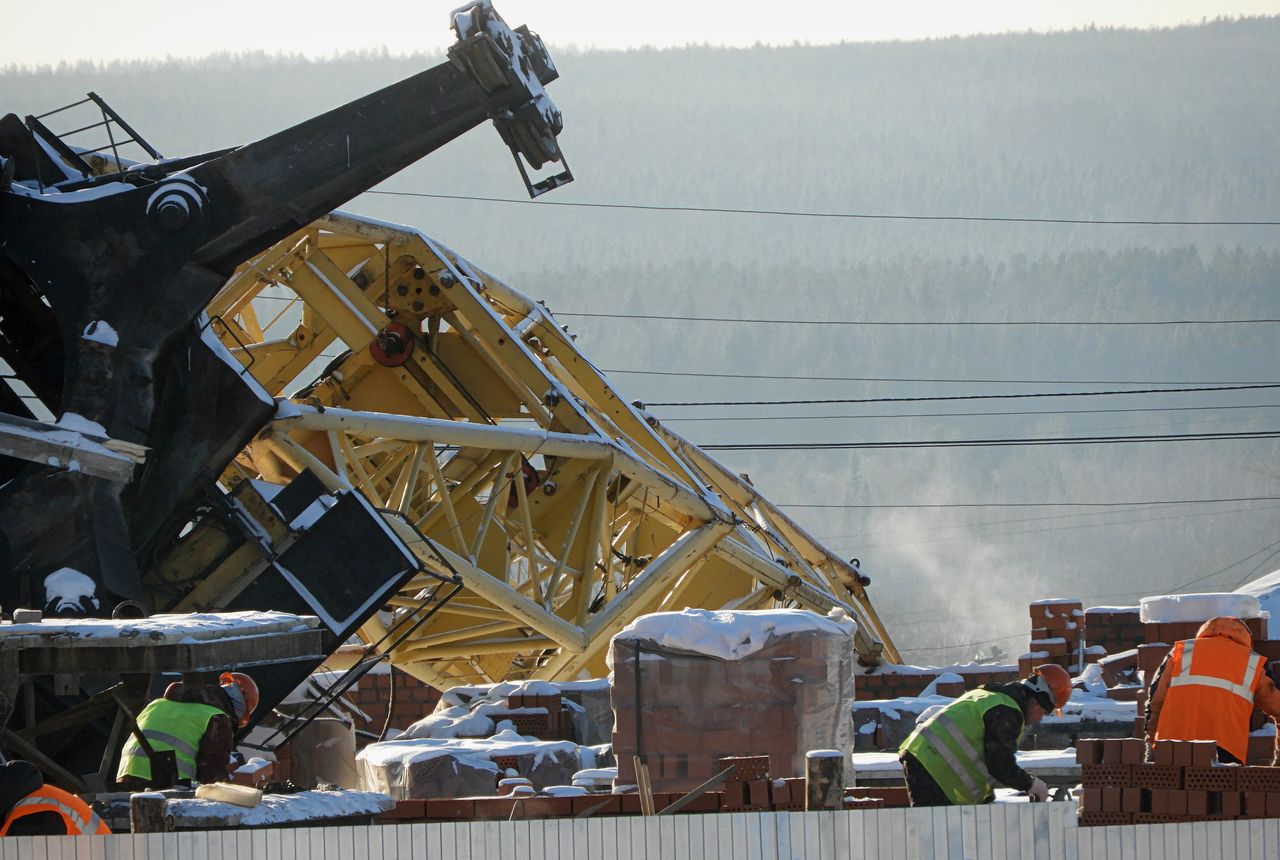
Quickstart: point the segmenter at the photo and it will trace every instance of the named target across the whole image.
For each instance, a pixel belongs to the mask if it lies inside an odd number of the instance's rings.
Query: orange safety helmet
[[[236,712],[234,716],[240,728],[247,725],[252,714],[259,702],[259,691],[255,681],[247,674],[236,672],[223,672],[219,678],[219,684],[227,693]]]
[[[1054,705],[1053,711],[1059,715],[1069,700],[1072,692],[1072,682],[1070,676],[1064,668],[1055,664],[1043,664],[1034,668],[1032,674],[1023,682],[1033,692],[1047,697]]]

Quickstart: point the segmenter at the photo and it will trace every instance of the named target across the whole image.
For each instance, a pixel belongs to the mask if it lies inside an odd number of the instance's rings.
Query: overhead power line
[[[1155,500],[1087,502],[1074,501],[1058,502],[955,503],[860,504],[792,503],[774,505],[780,508],[832,509],[939,509],[962,508],[1024,508],[1047,507],[1122,507],[1178,505],[1192,505],[1254,501],[1280,501],[1280,496],[1255,496],[1228,498]]]
[[[1280,323],[1280,318],[1196,319],[1106,321],[1074,320],[944,321],[912,321],[908,320],[888,321],[745,318],[729,317],[710,317],[677,315],[601,313],[556,311],[554,315],[566,317],[749,324],[863,327],[1064,327],[1119,327],[1196,326],[1264,324]]]
[[[663,419],[663,423],[720,421],[753,421],[849,420],[919,418],[930,417],[998,417],[1089,414],[1115,414],[1161,412],[1207,411],[1280,408],[1280,404],[1260,404],[1255,405],[1200,406],[1188,407],[1152,407],[1108,409],[1054,410],[906,413],[843,415],[803,415],[757,416],[734,415],[728,416],[678,416]]]
[[[1146,443],[1181,441],[1218,441],[1280,438],[1280,430],[1250,432],[1119,436],[1009,438],[868,442],[703,444],[698,446],[705,451],[799,451],[875,449],[998,447]]]
[[[906,383],[1039,384],[1130,385],[1167,385],[1171,386],[1280,384],[1271,383],[1211,380],[1186,381],[1182,380],[1119,380],[1045,379],[970,378],[874,377],[819,376],[677,371],[663,371],[628,369],[604,369],[605,374],[631,374],[672,377],[824,382],[881,382]]]
[[[690,206],[535,200],[512,198],[382,190],[372,190],[365,193],[378,195],[543,206],[577,207],[581,208],[771,216],[860,220],[968,222],[1085,225],[1131,226],[1280,226],[1280,221],[1264,220],[1192,220],[1051,218],[996,216],[937,215],[831,212],[720,207],[700,207]]]
[[[1076,392],[1048,392],[1026,393],[872,398],[843,398],[743,401],[703,401],[649,402],[644,405],[651,407],[734,406],[811,405],[816,404],[951,401],[1064,397],[1081,397],[1125,395],[1225,391],[1280,388],[1280,383],[1258,383],[1254,384],[1147,389],[1134,389]]]

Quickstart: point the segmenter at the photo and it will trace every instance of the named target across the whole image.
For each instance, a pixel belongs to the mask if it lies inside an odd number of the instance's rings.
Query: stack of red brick
[[[1034,666],[1049,663],[1057,664],[1076,674],[1088,655],[1083,650],[1082,639],[1084,614],[1081,601],[1070,599],[1049,599],[1030,603],[1031,637],[1029,653],[1019,659],[1019,674],[1023,677],[1029,675]]]
[[[390,728],[404,729],[432,713],[441,696],[441,692],[397,668],[391,667],[388,672],[370,672],[361,678],[355,687],[344,694],[345,698],[370,718],[366,728],[376,734],[387,720],[388,707],[394,685],[394,705],[391,711]],[[357,746],[363,746],[375,739],[366,735],[357,735]]]
[[[1109,656],[1133,649],[1146,642],[1146,635],[1144,626],[1140,619],[1140,609],[1136,606],[1131,607],[1093,607],[1084,611],[1083,637],[1088,650],[1099,648]]]
[[[938,695],[955,697],[985,684],[1010,683],[1024,677],[1013,665],[990,664],[944,668],[938,668],[934,671],[899,673],[890,670],[859,676],[856,680],[855,694],[858,701],[878,700],[917,696],[943,674],[955,674],[963,678],[962,682],[939,682],[936,687]]]
[[[492,712],[488,715],[496,725],[504,720],[512,722],[518,734],[545,740],[563,740],[578,741],[571,712],[563,702],[560,693],[539,695],[514,693],[507,697],[508,712]]]
[[[606,816],[641,815],[641,800],[637,793],[614,794],[590,793],[571,797],[534,796],[519,798],[509,797],[481,797],[456,799],[400,800],[394,809],[379,817],[383,822],[401,822],[407,820],[496,820],[568,817],[583,814]],[[720,790],[707,792],[679,810],[686,813],[787,811],[803,811],[806,805],[805,778],[770,779],[768,756],[721,757],[716,766],[722,770],[732,764],[738,768]],[[904,787],[857,788],[846,788],[843,803],[844,809],[865,809],[908,806],[908,798]],[[660,812],[683,797],[684,792],[653,792],[654,810]]]
[[[1216,747],[1212,741],[1157,741],[1152,763],[1144,762],[1145,743],[1139,738],[1121,739],[1081,739],[1077,744],[1077,759],[1082,769],[1082,793],[1080,799],[1080,822],[1082,826],[1280,817],[1280,767],[1236,766],[1215,766]]]

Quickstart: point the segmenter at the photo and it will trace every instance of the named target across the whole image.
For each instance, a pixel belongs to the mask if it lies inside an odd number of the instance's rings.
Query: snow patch
[[[615,635],[614,640],[650,640],[665,650],[681,651],[715,657],[727,661],[741,660],[765,647],[772,638],[803,632],[816,632],[828,635],[853,636],[857,625],[847,617],[836,619],[822,616],[807,610],[788,609],[727,611],[723,610],[686,609],[679,612],[662,612],[641,616]]]
[[[1254,594],[1240,593],[1200,593],[1143,597],[1140,603],[1140,620],[1144,623],[1171,623],[1205,621],[1216,617],[1225,616],[1240,618],[1254,618],[1265,617],[1258,598]]]
[[[63,567],[45,577],[44,583],[45,595],[45,605],[54,604],[50,611],[55,614],[64,608],[98,609],[99,601],[96,596],[96,584],[92,578],[73,568]]]
[[[82,334],[82,339],[99,343],[112,348],[118,346],[119,336],[115,329],[105,320],[96,320],[88,323]]]

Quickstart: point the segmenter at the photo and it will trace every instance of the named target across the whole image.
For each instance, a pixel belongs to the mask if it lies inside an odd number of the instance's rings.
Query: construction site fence
[[[184,831],[174,833],[75,837],[0,837],[0,860],[217,860],[443,860],[642,860],[771,860],[775,858],[917,860],[928,858],[1035,858],[1039,860],[1196,860],[1273,858],[1280,839],[1280,819],[1079,827],[1072,803],[1000,804],[980,807],[819,812],[779,812],[637,817]]]

